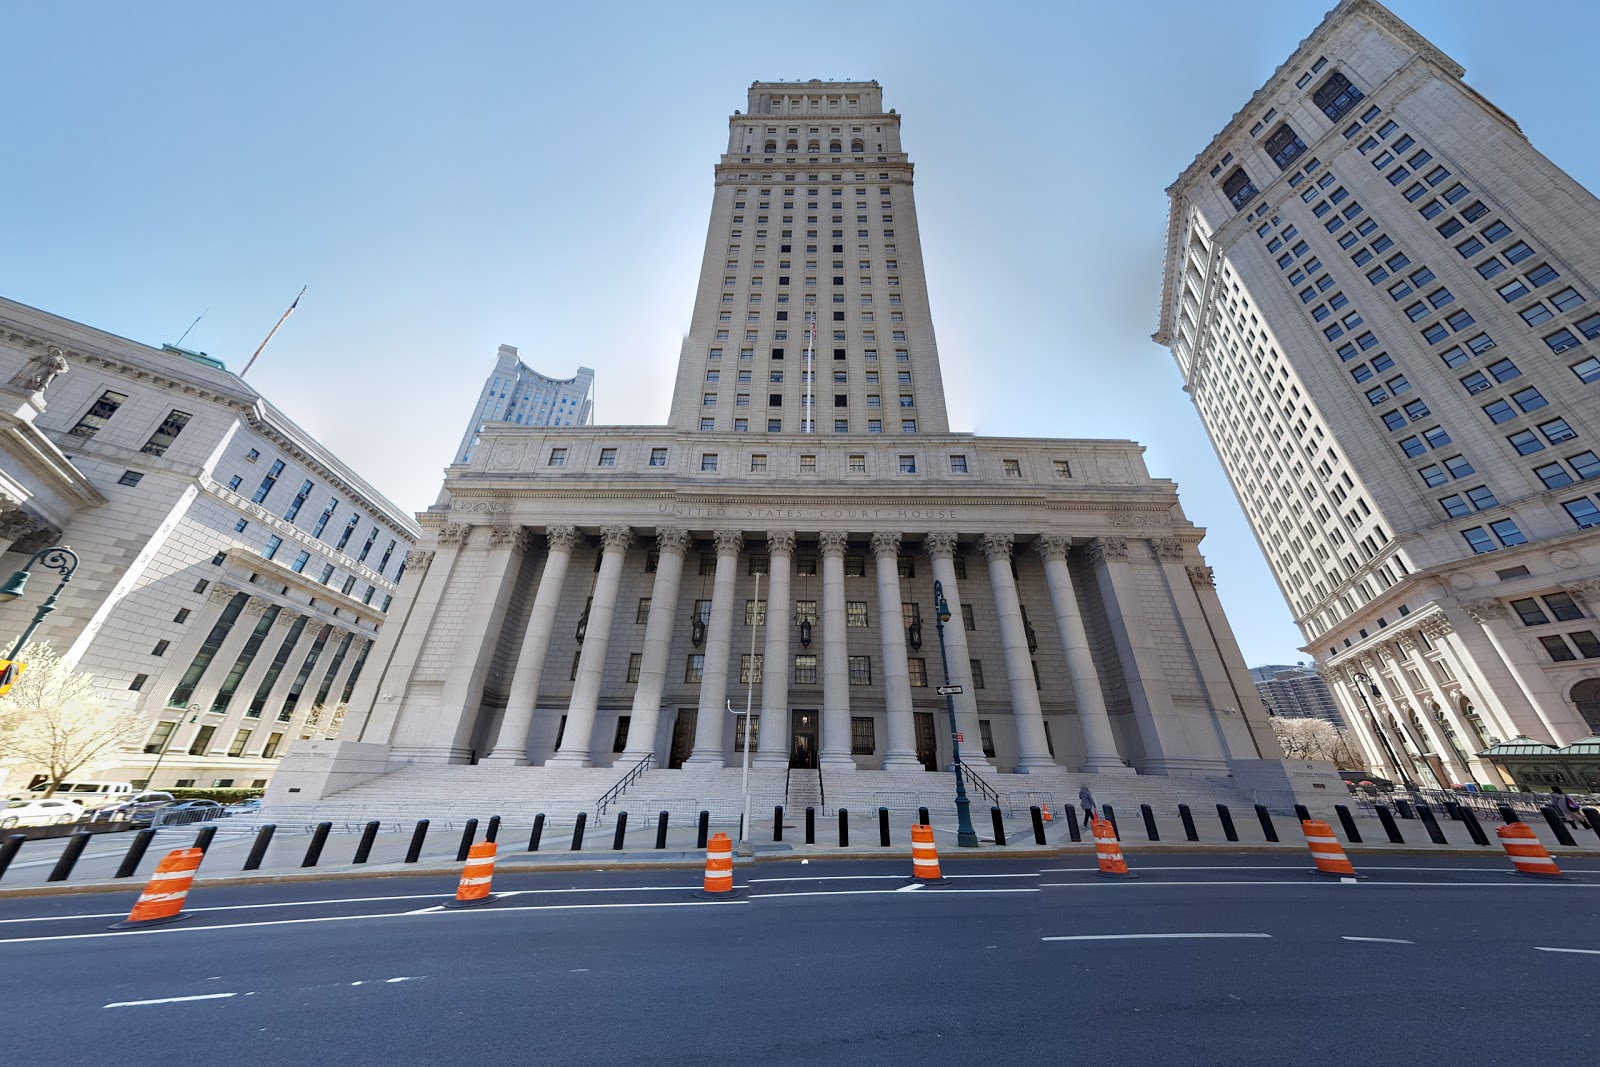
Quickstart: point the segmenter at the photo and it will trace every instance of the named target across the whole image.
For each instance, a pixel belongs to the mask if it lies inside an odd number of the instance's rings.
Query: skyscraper
[[[1342,0],[1170,187],[1171,211],[1158,342],[1168,345],[1300,627],[1375,766],[1422,780],[1499,782],[1478,751],[1521,733],[1562,746],[1600,728],[1600,680],[1587,679],[1583,661],[1600,656],[1593,602],[1600,606],[1600,507],[1589,480],[1600,474],[1600,288],[1600,202],[1533,147],[1512,119],[1462,81],[1464,69],[1374,0]]]
[[[582,426],[592,422],[592,391],[594,383],[594,370],[580,366],[572,379],[556,379],[537,372],[522,362],[514,345],[500,345],[495,366],[487,378],[454,460],[461,463],[469,462],[479,431],[490,422],[501,421],[530,426]]]
[[[1315,669],[1305,665],[1279,665],[1251,668],[1250,675],[1269,714],[1286,718],[1320,718],[1336,726],[1344,726],[1343,717],[1327,685]]]
[[[950,432],[920,252],[911,167],[877,82],[757,82],[727,125],[693,318],[682,346],[668,425],[621,427],[488,425],[469,462],[450,467],[396,611],[338,742],[305,747],[291,777],[302,801],[337,791],[349,802],[378,802],[408,788],[443,788],[440,764],[489,763],[447,769],[454,798],[585,781],[591,799],[628,769],[653,765],[629,796],[726,798],[748,743],[764,803],[785,802],[786,769],[826,772],[828,802],[882,787],[946,798],[953,739],[982,774],[1031,774],[1030,787],[1066,795],[1068,770],[1284,780],[1277,747],[1230,631],[1173,484],[1149,477],[1134,442],[984,438]],[[946,647],[955,730],[939,687]],[[936,582],[949,602],[948,625],[937,634]],[[727,712],[748,699],[756,711],[749,725]]]

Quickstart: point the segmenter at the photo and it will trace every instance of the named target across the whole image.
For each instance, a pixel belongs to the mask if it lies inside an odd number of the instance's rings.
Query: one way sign
[[[937,693],[942,696],[961,695],[964,691],[963,687],[959,685],[945,685],[937,687]]]

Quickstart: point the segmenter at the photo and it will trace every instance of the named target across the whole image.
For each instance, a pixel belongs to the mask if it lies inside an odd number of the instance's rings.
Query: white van
[[[129,800],[135,792],[131,783],[102,781],[65,781],[56,789],[55,798],[72,800],[80,803],[89,811],[111,803],[119,803]],[[49,788],[49,780],[33,783],[23,794],[12,796],[13,800],[34,800],[43,798]]]

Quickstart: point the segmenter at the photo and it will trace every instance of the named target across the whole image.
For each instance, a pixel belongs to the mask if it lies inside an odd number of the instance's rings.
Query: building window
[[[118,480],[119,484],[127,486],[137,486],[142,480],[143,474],[135,472],[131,470],[126,470]]]
[[[1223,192],[1228,198],[1236,210],[1242,210],[1259,192],[1242,169],[1236,168],[1223,183]]]
[[[170,641],[164,639],[158,641],[153,648],[151,655],[159,657],[164,655],[170,646]]]
[[[1306,151],[1306,146],[1296,133],[1286,124],[1282,124],[1264,141],[1264,148],[1272,158],[1280,170],[1287,170],[1297,158]]]
[[[969,660],[969,667],[973,683],[974,690],[981,690],[985,688],[982,664],[980,660]]]
[[[667,460],[667,448],[652,448],[649,460],[648,465],[652,467],[665,467]]]
[[[868,608],[866,602],[847,602],[847,627],[863,628],[868,626]]]
[[[127,399],[127,395],[107,389],[70,430],[69,434],[85,439],[93,438]]]
[[[302,550],[297,556],[292,566],[293,570],[298,573],[302,573],[309,560],[309,552]]]
[[[815,685],[817,681],[817,655],[804,654],[794,656],[794,683],[805,685]]]
[[[865,566],[864,557],[860,555],[846,555],[844,561],[844,571],[846,577],[865,577]]]
[[[748,743],[751,751],[755,751],[759,746],[760,718],[754,715],[748,716],[741,715],[735,719],[735,729],[734,752],[745,752],[747,743],[746,734],[747,727],[749,732],[749,738]],[[759,677],[760,671],[759,663],[755,671]],[[761,657],[757,656],[758,662]]]
[[[568,449],[564,447],[556,447],[551,450],[548,460],[547,465],[551,467],[563,467],[566,465]]]
[[[974,611],[972,605],[963,603],[961,607],[964,628],[969,631],[976,631]]]
[[[902,454],[898,457],[899,469],[899,473],[906,474],[916,473],[916,459],[915,455]]]
[[[761,684],[763,671],[763,654],[759,653],[754,654],[742,653],[741,658],[739,680],[741,684]]]
[[[875,754],[875,720],[871,717],[851,716],[851,735],[852,755],[864,755],[869,756]]]
[[[967,457],[964,455],[951,455],[949,458],[950,472],[963,474],[968,473]]]
[[[1333,120],[1337,121],[1347,113],[1363,98],[1363,94],[1342,73],[1336,72],[1329,76],[1313,94],[1313,103]]]
[[[994,758],[996,752],[993,737],[991,721],[983,718],[979,723],[981,750],[986,757]]]
[[[647,597],[643,597],[639,599],[636,611],[636,625],[645,625],[648,621],[651,605],[651,598]]]
[[[640,676],[642,668],[642,653],[630,653],[627,668],[626,682],[630,684],[636,683],[640,680]]]
[[[272,560],[282,543],[282,539],[275,535],[268,537],[262,551],[263,558]]]
[[[1053,463],[1054,474],[1056,478],[1071,478],[1071,471],[1070,462],[1066,460],[1054,460]]]
[[[1021,478],[1020,461],[1013,459],[1002,460],[1004,475],[1009,478]]]
[[[872,685],[871,662],[870,657],[862,656],[849,656],[848,661],[848,667],[849,685]]]
[[[848,463],[847,467],[848,473],[857,474],[855,473],[866,474],[866,458],[864,454],[853,454],[848,456]]]
[[[927,687],[927,679],[926,658],[909,658],[908,663],[910,682],[911,687]]]
[[[142,448],[143,453],[162,456],[167,450],[192,417],[189,413],[176,410],[172,410]]]
[[[684,679],[686,683],[703,681],[705,655],[701,654],[692,654],[687,657]]]
[[[613,447],[601,448],[598,463],[598,467],[615,467],[617,459],[617,449]]]
[[[746,601],[745,614],[745,626],[761,626],[766,624],[766,601],[750,599]]]
[[[750,470],[753,472],[765,472],[768,468],[768,458],[766,454],[752,454],[750,461]]]
[[[804,454],[800,456],[799,465],[800,473],[805,474],[817,474],[817,457],[813,454]]]
[[[712,453],[704,453],[701,457],[700,471],[705,472],[716,472],[718,469],[718,454]]]

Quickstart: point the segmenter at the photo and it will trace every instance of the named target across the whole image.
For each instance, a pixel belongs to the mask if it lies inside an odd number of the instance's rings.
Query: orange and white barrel
[[[1092,831],[1094,839],[1100,875],[1105,877],[1126,878],[1137,877],[1130,872],[1122,854],[1113,825],[1106,819],[1095,817],[1092,823]]]
[[[1525,876],[1540,877],[1563,877],[1560,869],[1528,824],[1521,822],[1514,822],[1496,828],[1497,835],[1517,871]]]
[[[446,907],[459,908],[487,904],[496,899],[491,892],[491,888],[498,845],[493,842],[483,842],[471,846],[467,860],[463,868],[456,897],[446,903]]]
[[[938,854],[931,825],[917,824],[912,827],[912,848],[913,878],[917,880],[942,881],[942,876]]]
[[[178,921],[190,917],[181,912],[194,877],[204,856],[203,850],[198,848],[185,848],[172,851],[161,860],[126,920],[112,925],[111,929],[125,929],[151,926]]]
[[[1349,877],[1355,877],[1357,873],[1328,823],[1320,820],[1302,820],[1302,829],[1318,871],[1325,874]]]
[[[725,894],[733,891],[733,854],[731,841],[727,834],[719,832],[708,843],[704,883],[704,892],[708,894]]]

